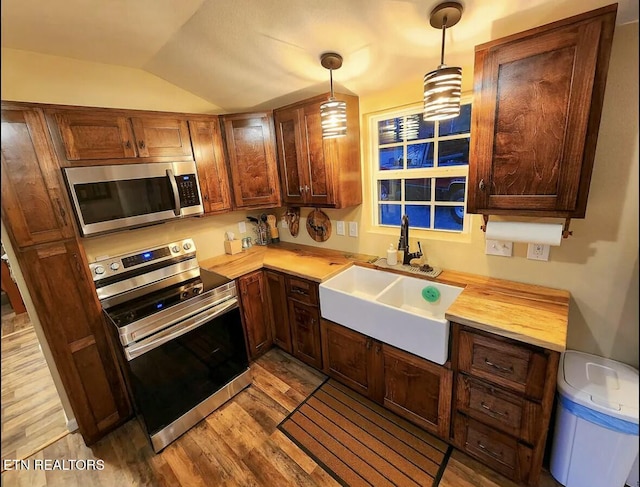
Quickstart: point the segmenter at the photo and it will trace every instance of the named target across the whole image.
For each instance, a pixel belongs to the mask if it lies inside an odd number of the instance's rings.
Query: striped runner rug
[[[442,441],[341,384],[331,379],[324,383],[277,427],[310,456],[342,485],[352,487],[367,486],[436,487],[444,471],[450,452],[450,447]]]

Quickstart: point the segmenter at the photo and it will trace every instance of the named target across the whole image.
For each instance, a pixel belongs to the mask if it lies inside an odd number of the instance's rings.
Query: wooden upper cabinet
[[[73,217],[63,191],[58,167],[46,127],[44,116],[40,109],[2,108],[2,117],[1,161],[2,169],[2,218],[16,246],[22,247],[74,237]]]
[[[347,102],[347,136],[333,139],[323,139],[320,116],[320,106],[327,98],[326,94],[275,110],[274,115],[283,204],[341,208],[360,204],[362,199],[360,161],[359,104],[358,96],[335,94],[336,99]]]
[[[234,208],[263,208],[279,206],[280,202],[280,194],[272,128],[272,116],[267,113],[226,114],[222,117],[224,126],[224,135],[229,162]]]
[[[58,149],[63,165],[79,165],[75,161],[84,161],[82,165],[91,164],[92,160],[104,161],[109,160],[116,164],[125,159],[134,159],[123,162],[133,163],[152,158],[175,161],[186,160],[193,160],[193,155],[187,120],[181,117],[169,115],[155,115],[137,114],[131,117],[131,113],[101,109],[76,111],[70,110],[54,110],[50,115],[50,121],[58,130],[53,130]]]
[[[472,120],[468,209],[472,213],[584,218],[600,119],[617,6],[613,5],[475,47],[474,102]]]
[[[224,154],[224,148],[219,121],[217,117],[212,120],[190,120],[189,125],[192,141],[205,213],[220,213],[231,209],[231,200],[227,169]]]

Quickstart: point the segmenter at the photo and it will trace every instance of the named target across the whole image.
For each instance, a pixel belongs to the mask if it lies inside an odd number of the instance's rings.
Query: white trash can
[[[554,438],[551,457],[550,472],[555,479],[566,487],[623,487],[638,454],[639,446],[639,376],[637,370],[625,364],[582,352],[567,350],[561,355],[557,384],[559,394]]]

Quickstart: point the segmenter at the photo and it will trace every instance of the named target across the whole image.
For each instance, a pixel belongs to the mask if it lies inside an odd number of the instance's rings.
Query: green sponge
[[[422,297],[428,302],[432,303],[436,301],[440,298],[440,292],[436,287],[432,286],[428,286],[422,289]]]

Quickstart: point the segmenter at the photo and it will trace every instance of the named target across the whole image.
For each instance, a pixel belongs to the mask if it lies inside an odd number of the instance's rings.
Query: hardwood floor
[[[2,357],[1,362],[1,405],[1,455],[2,459],[24,459],[68,433],[66,426],[66,420],[59,397],[32,326],[30,326],[2,337],[1,344]]]
[[[17,465],[1,474],[4,487],[87,486],[116,487],[165,486],[169,487],[252,486],[339,486],[336,481],[277,429],[277,425],[324,381],[325,376],[277,349],[273,349],[252,364],[253,384],[206,418],[156,456],[136,420],[132,420],[90,448],[85,446],[79,434],[69,434],[28,459],[29,471]],[[463,487],[476,485],[486,487],[512,487],[512,484],[458,453],[451,460],[440,486]],[[42,469],[34,470],[35,461],[66,460],[66,470]],[[69,461],[84,460],[78,464],[82,469],[72,469]],[[96,462],[99,469],[86,469],[89,460]]]
[[[4,337],[13,333],[32,327],[28,314],[25,312],[18,314],[15,313],[11,307],[8,305],[2,305],[1,332],[1,337]]]

